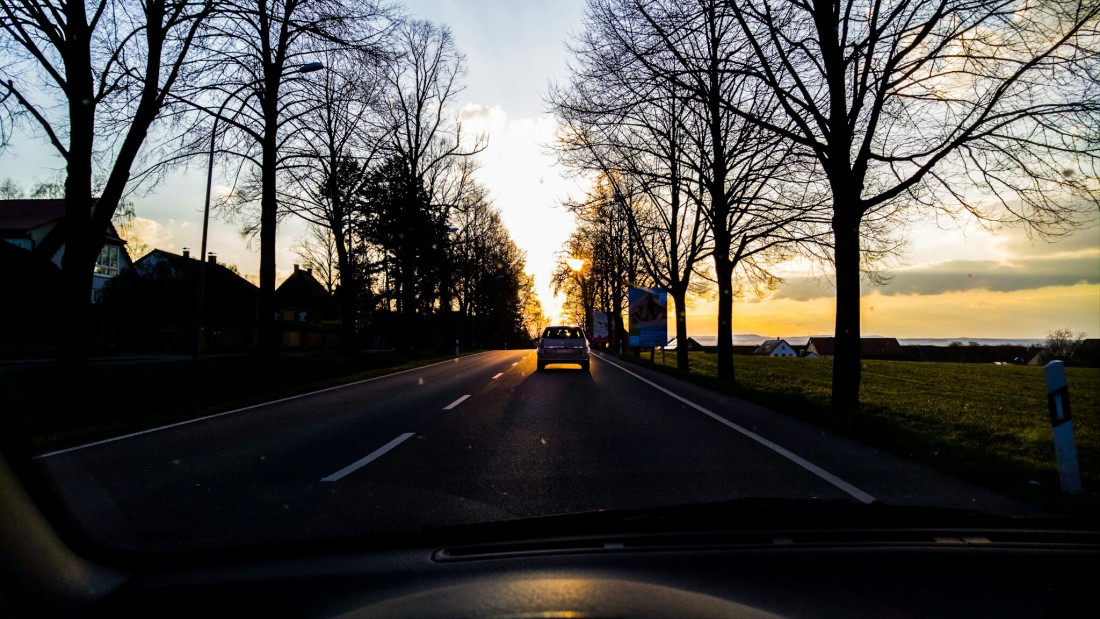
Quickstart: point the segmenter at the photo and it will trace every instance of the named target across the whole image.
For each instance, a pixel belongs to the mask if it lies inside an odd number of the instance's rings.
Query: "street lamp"
[[[581,302],[583,318],[583,326],[588,334],[592,335],[591,325],[589,324],[590,314],[589,307],[588,288],[586,280],[581,276],[584,266],[588,262],[586,258],[569,257],[564,260],[567,266],[572,270],[581,291]]]
[[[454,349],[456,358],[460,353],[461,324],[456,324],[456,320],[451,317],[452,311],[451,285],[449,282],[450,277],[448,272],[450,268],[451,258],[448,256],[444,263],[444,276],[443,287],[446,306],[441,306],[441,311],[444,327],[444,338],[448,338],[452,329],[453,329],[455,337],[454,344]],[[457,227],[451,226],[448,230],[447,240],[450,247],[453,248],[453,244],[454,236],[461,230]],[[456,317],[460,320],[461,316]]]
[[[265,79],[261,77],[240,86],[227,96],[220,106],[213,122],[208,157],[208,165],[201,242],[201,249],[199,255],[200,264],[197,288],[197,297],[192,336],[192,362],[198,362],[199,336],[201,329],[201,320],[204,298],[205,277],[207,258],[208,227],[211,197],[213,167],[218,123],[227,104],[237,96],[242,90],[255,85]],[[294,68],[293,73],[309,73],[323,69],[324,65],[320,62],[310,62]]]

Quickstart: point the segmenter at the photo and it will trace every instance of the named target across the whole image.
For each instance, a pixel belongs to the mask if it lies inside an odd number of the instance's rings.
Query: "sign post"
[[[1048,395],[1049,410],[1061,487],[1064,492],[1076,494],[1082,491],[1077,453],[1075,447],[1067,381],[1063,361],[1051,361],[1044,366]]]
[[[606,347],[610,340],[609,315],[605,312],[593,311],[593,332],[590,334],[592,342]]]

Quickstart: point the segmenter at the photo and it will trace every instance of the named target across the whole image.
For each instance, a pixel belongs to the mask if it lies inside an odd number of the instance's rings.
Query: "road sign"
[[[1069,493],[1078,493],[1082,492],[1078,460],[1074,440],[1068,386],[1063,361],[1051,361],[1044,366],[1048,392],[1048,405],[1055,447],[1056,458],[1062,490]]]

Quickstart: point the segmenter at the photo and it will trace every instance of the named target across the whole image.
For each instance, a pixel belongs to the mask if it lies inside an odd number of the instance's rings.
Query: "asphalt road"
[[[220,546],[418,530],[424,527],[613,508],[630,508],[749,497],[818,498],[976,508],[993,513],[1028,514],[1029,508],[946,476],[753,405],[606,357],[595,357],[588,373],[564,364],[536,373],[534,350],[488,352],[293,398],[37,457],[90,538],[111,547],[147,550]]]

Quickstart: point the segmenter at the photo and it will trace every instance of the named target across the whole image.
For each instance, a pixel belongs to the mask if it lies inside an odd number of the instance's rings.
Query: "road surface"
[[[563,364],[537,373],[534,350],[486,352],[323,391],[39,456],[76,520],[92,539],[111,547],[150,550],[205,547],[415,531],[420,528],[602,509],[643,507],[750,497],[813,498],[971,508],[994,513],[1025,514],[1029,508],[965,483],[759,407],[608,357],[594,355],[590,373]]]

